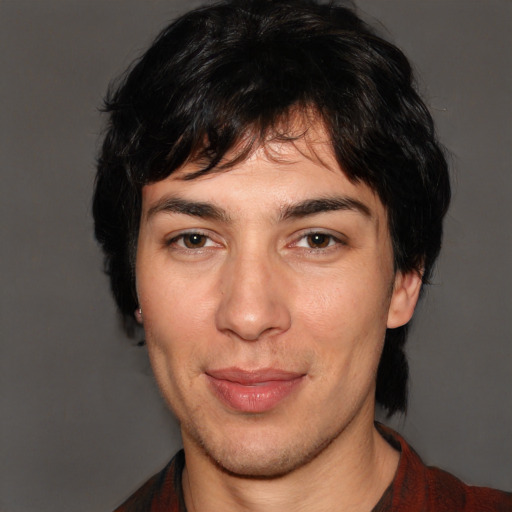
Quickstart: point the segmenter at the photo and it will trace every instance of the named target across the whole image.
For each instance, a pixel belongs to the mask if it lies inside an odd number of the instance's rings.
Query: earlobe
[[[406,324],[412,317],[418,300],[422,282],[422,276],[418,271],[413,270],[406,272],[397,272],[395,278],[394,287],[388,313],[387,328],[396,328]]]
[[[135,310],[134,315],[137,322],[142,325],[143,323],[142,309],[140,308],[139,308]]]

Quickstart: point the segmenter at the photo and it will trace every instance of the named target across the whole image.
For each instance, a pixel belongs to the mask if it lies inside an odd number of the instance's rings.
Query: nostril
[[[257,300],[243,300],[239,297],[229,296],[225,295],[219,306],[216,319],[217,327],[220,331],[228,331],[244,341],[255,341],[263,337],[267,337],[287,330],[291,323],[289,309],[285,300],[279,300],[275,295],[271,297],[261,297]]]

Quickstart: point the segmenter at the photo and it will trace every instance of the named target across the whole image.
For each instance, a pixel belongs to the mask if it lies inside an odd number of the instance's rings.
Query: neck
[[[368,512],[374,507],[392,480],[398,465],[399,455],[380,435],[374,427],[372,414],[370,421],[366,421],[366,428],[362,429],[359,421],[351,423],[336,439],[310,462],[286,475],[268,479],[240,477],[223,471],[196,446],[188,446],[184,439],[186,458],[186,467],[183,474],[183,488],[188,512],[209,512],[220,510],[227,512],[270,512],[288,510],[315,512],[325,512],[334,510],[356,512]]]

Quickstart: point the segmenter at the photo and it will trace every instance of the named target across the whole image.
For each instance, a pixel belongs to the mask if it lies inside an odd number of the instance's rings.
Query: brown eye
[[[310,248],[314,248],[319,249],[328,247],[330,243],[332,238],[330,235],[319,233],[312,233],[307,236],[307,242]]]
[[[197,233],[191,233],[183,235],[183,242],[184,246],[190,249],[203,248],[206,244],[207,240],[207,236]]]

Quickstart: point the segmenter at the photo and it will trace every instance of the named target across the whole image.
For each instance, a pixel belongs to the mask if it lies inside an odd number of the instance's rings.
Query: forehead
[[[236,210],[238,215],[248,214],[258,208],[269,212],[278,209],[285,209],[291,204],[315,198],[341,197],[361,206],[360,213],[366,210],[370,217],[386,217],[386,212],[376,193],[364,183],[351,181],[336,160],[331,142],[320,123],[316,123],[304,129],[304,125],[297,122],[288,133],[287,137],[270,137],[263,143],[252,146],[249,152],[244,141],[227,154],[216,167],[204,174],[204,162],[200,158],[192,159],[163,180],[143,187],[143,215],[155,208],[155,204],[169,196],[175,196],[194,201],[204,201],[214,204],[222,204],[222,208]]]

